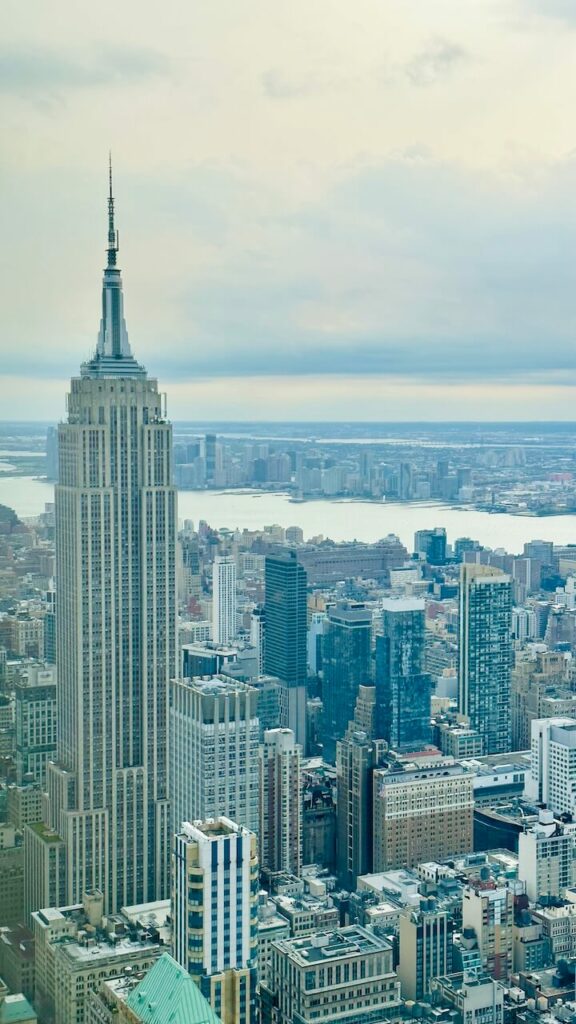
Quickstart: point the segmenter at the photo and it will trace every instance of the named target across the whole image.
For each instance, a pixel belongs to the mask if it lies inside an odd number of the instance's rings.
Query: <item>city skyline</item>
[[[574,144],[569,108],[575,73],[571,57],[576,19],[568,3],[507,0],[462,5],[453,0],[407,9],[395,0],[363,0],[352,10],[337,0],[328,19],[299,3],[280,11],[253,0],[250,18],[224,0],[201,12],[172,6],[163,26],[129,4],[85,17],[67,1],[56,24],[39,9],[33,20],[9,3],[0,98],[13,144],[3,160],[10,256],[2,277],[7,315],[2,349],[4,416],[21,416],[23,407],[48,420],[61,416],[64,384],[73,366],[94,347],[88,331],[99,231],[98,197],[107,151],[113,149],[129,267],[129,319],[141,358],[169,386],[174,418],[205,417],[224,406],[230,418],[307,420],[572,419],[576,314],[572,300]],[[62,266],[52,253],[66,253],[66,288],[61,287]]]

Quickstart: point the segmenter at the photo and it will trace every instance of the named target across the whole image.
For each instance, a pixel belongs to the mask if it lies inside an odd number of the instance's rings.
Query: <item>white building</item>
[[[172,883],[173,957],[194,979],[224,1024],[253,1024],[256,1020],[255,998],[257,975],[258,937],[258,865],[256,835],[224,817],[213,820],[185,824],[174,838]]]
[[[528,799],[544,805],[556,814],[576,812],[576,719],[566,718],[535,719],[531,726],[531,766],[526,781],[526,794]]]
[[[177,497],[172,481],[172,433],[158,384],[132,356],[124,318],[121,276],[116,263],[118,240],[114,225],[114,203],[110,192],[107,260],[102,291],[102,314],[96,352],[72,380],[67,402],[67,419],[58,428],[59,478],[55,495],[55,541],[57,570],[58,762],[49,766],[50,825],[66,843],[68,903],[78,903],[85,891],[96,887],[103,892],[106,911],[166,895],[169,887],[169,852],[166,737],[169,680],[176,675],[177,631],[176,549]]]
[[[526,884],[526,892],[531,902],[535,902],[542,896],[563,897],[565,890],[574,884],[574,859],[575,837],[574,832],[564,829],[553,817],[552,812],[544,811],[540,813],[540,821],[534,827],[519,835],[518,864],[518,878]]]
[[[215,644],[230,644],[237,635],[236,610],[236,564],[233,558],[228,556],[224,557],[216,556],[213,566],[213,615],[212,638]]]
[[[222,814],[257,833],[259,822],[259,721],[257,713],[258,691],[243,683],[219,675],[208,679],[172,680],[169,720],[169,788],[173,828],[175,833],[184,821],[215,818]]]

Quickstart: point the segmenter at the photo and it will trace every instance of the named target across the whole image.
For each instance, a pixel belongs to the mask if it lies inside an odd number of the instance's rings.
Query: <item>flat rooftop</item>
[[[280,944],[299,965],[304,966],[311,964],[324,963],[335,960],[381,952],[390,948],[389,944],[366,930],[358,926],[352,926],[298,939],[280,940]]]

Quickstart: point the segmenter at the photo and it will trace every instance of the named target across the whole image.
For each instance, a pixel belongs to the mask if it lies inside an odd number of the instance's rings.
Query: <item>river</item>
[[[513,553],[521,552],[525,541],[536,539],[550,540],[557,544],[576,543],[576,516],[523,517],[447,507],[435,504],[384,503],[330,500],[291,503],[285,494],[257,494],[241,492],[185,491],[179,493],[179,519],[192,519],[196,526],[201,518],[214,527],[259,529],[266,525],[301,526],[306,539],[320,534],[338,541],[355,539],[366,542],[373,542],[389,533],[396,533],[411,551],[415,530],[444,525],[450,542],[461,536],[471,537],[492,548],[502,547]],[[0,476],[0,503],[15,509],[20,518],[33,517],[43,511],[45,503],[53,501],[53,486],[45,481],[25,476]]]

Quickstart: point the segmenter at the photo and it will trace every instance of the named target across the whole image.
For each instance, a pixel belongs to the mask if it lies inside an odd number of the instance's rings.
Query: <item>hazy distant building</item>
[[[511,629],[512,591],[511,578],[496,567],[476,564],[463,564],[461,568],[460,587],[459,645],[460,649],[459,688],[459,711],[482,736],[485,754],[508,752],[511,747],[511,717],[510,713],[512,654]]]
[[[447,539],[445,527],[436,527],[436,528],[417,531],[414,538],[414,549],[417,554],[423,555],[426,561],[431,565],[437,566],[445,564],[446,560],[446,553]]]
[[[282,724],[293,730],[297,741],[304,749],[306,740],[307,626],[307,584],[306,571],[297,559],[296,552],[289,550],[265,557],[265,607],[266,639],[264,660],[266,673],[278,677],[285,691],[286,718]]]

